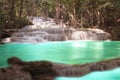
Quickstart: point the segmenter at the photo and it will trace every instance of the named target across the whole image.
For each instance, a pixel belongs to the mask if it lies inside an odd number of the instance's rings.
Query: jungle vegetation
[[[59,22],[60,21],[64,22],[67,25],[77,28],[100,28],[112,34],[110,35],[115,35],[111,38],[114,40],[120,40],[120,0],[0,0],[0,29],[18,29],[24,27],[24,26],[32,23],[25,18],[28,16],[38,16],[49,17],[54,19]]]

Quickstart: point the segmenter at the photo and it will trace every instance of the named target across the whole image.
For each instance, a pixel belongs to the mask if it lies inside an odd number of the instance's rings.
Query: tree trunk
[[[16,13],[15,15],[16,12],[15,7],[15,1],[17,0],[11,0],[11,3],[10,10],[9,14],[11,18],[15,17]]]
[[[100,26],[101,21],[100,20],[100,11],[97,11],[97,28],[101,27]]]
[[[31,11],[32,15],[32,16],[36,16],[36,12],[35,8],[36,10],[36,5],[35,0],[32,0],[32,13]]]
[[[76,22],[77,24],[76,19],[76,10],[75,6],[76,0],[72,0],[72,4],[73,14],[73,21],[72,19],[73,23],[73,26],[76,27]]]
[[[20,0],[20,9],[19,16],[21,19],[22,15],[23,9],[24,0]]]

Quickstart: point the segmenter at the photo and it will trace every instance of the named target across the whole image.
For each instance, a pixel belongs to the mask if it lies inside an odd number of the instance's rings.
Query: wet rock
[[[5,68],[1,68],[0,71],[0,80],[32,80],[32,78],[30,74],[29,73],[22,70],[20,68],[16,66],[11,66],[13,67]]]
[[[44,42],[59,41],[74,40],[108,40],[109,38],[109,33],[106,32],[100,29],[96,29],[84,28],[80,28],[76,29],[69,26],[67,26],[64,24],[56,24],[53,19],[46,19],[42,17],[34,17],[29,19],[31,19],[32,22],[33,20],[33,25],[29,25],[23,28],[18,30],[18,32],[13,33],[11,37],[9,38],[4,39],[3,42],[13,42],[26,43],[24,42],[31,43],[40,43]]]
[[[49,75],[35,75],[37,76],[33,76],[33,80],[54,80],[55,76]]]
[[[54,80],[55,77],[61,77],[59,76],[70,77],[78,77],[83,76],[91,72],[96,71],[103,71],[110,70],[115,68],[120,67],[120,58],[117,58],[103,61],[90,63],[79,65],[75,64],[77,65],[71,65],[56,63],[51,62],[47,61],[35,61],[31,62],[33,61],[27,62],[23,61],[16,57],[13,57],[8,59],[8,63],[12,65],[11,66],[7,68],[1,68],[0,71],[0,80]]]
[[[8,32],[4,30],[0,30],[0,44],[4,44],[4,42],[2,42],[4,38],[11,37],[11,34],[13,33],[9,32]]]
[[[12,65],[17,65],[21,67],[23,71],[28,72],[32,75],[33,80],[35,79],[36,80],[50,80],[54,79],[54,78],[59,76],[74,77],[78,77],[83,76],[91,72],[95,71],[99,71],[110,70],[115,68],[120,67],[120,58],[117,58],[103,61],[91,63],[89,63],[81,65],[71,65],[56,63],[51,62],[47,61],[41,61],[27,62],[23,61],[18,58],[14,57],[8,59],[8,63]],[[3,70],[4,72],[7,70]]]
[[[46,61],[37,61],[31,62],[33,61],[29,62],[24,62],[20,60],[20,59],[16,57],[13,57],[8,59],[8,63],[12,65],[16,65],[21,66],[24,71],[26,71],[31,72],[29,73],[33,75],[31,76],[36,75],[43,74],[41,75],[45,74],[50,75],[55,75],[55,73],[53,69],[51,68],[53,67],[52,62]]]

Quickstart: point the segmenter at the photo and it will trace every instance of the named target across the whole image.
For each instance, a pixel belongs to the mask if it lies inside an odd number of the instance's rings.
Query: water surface
[[[8,66],[7,65],[7,61],[6,63],[7,58],[14,56],[16,56],[22,59],[22,60],[29,61],[42,60],[46,60],[60,63],[71,64],[82,64],[91,62],[95,62],[99,61],[113,58],[120,57],[120,42],[118,41],[67,41],[63,42],[52,42],[36,44],[30,44],[24,43],[26,44],[14,43],[4,44],[0,44],[0,67]],[[119,77],[120,71],[120,69],[119,68],[114,70],[102,72],[94,72],[83,77],[75,78],[65,78],[63,77],[55,79],[57,80],[94,80],[120,80],[120,75]]]

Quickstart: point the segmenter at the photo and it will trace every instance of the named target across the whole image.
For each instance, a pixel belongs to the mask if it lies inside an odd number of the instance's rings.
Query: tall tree
[[[20,8],[19,17],[21,18],[23,12],[24,0],[20,0]]]

